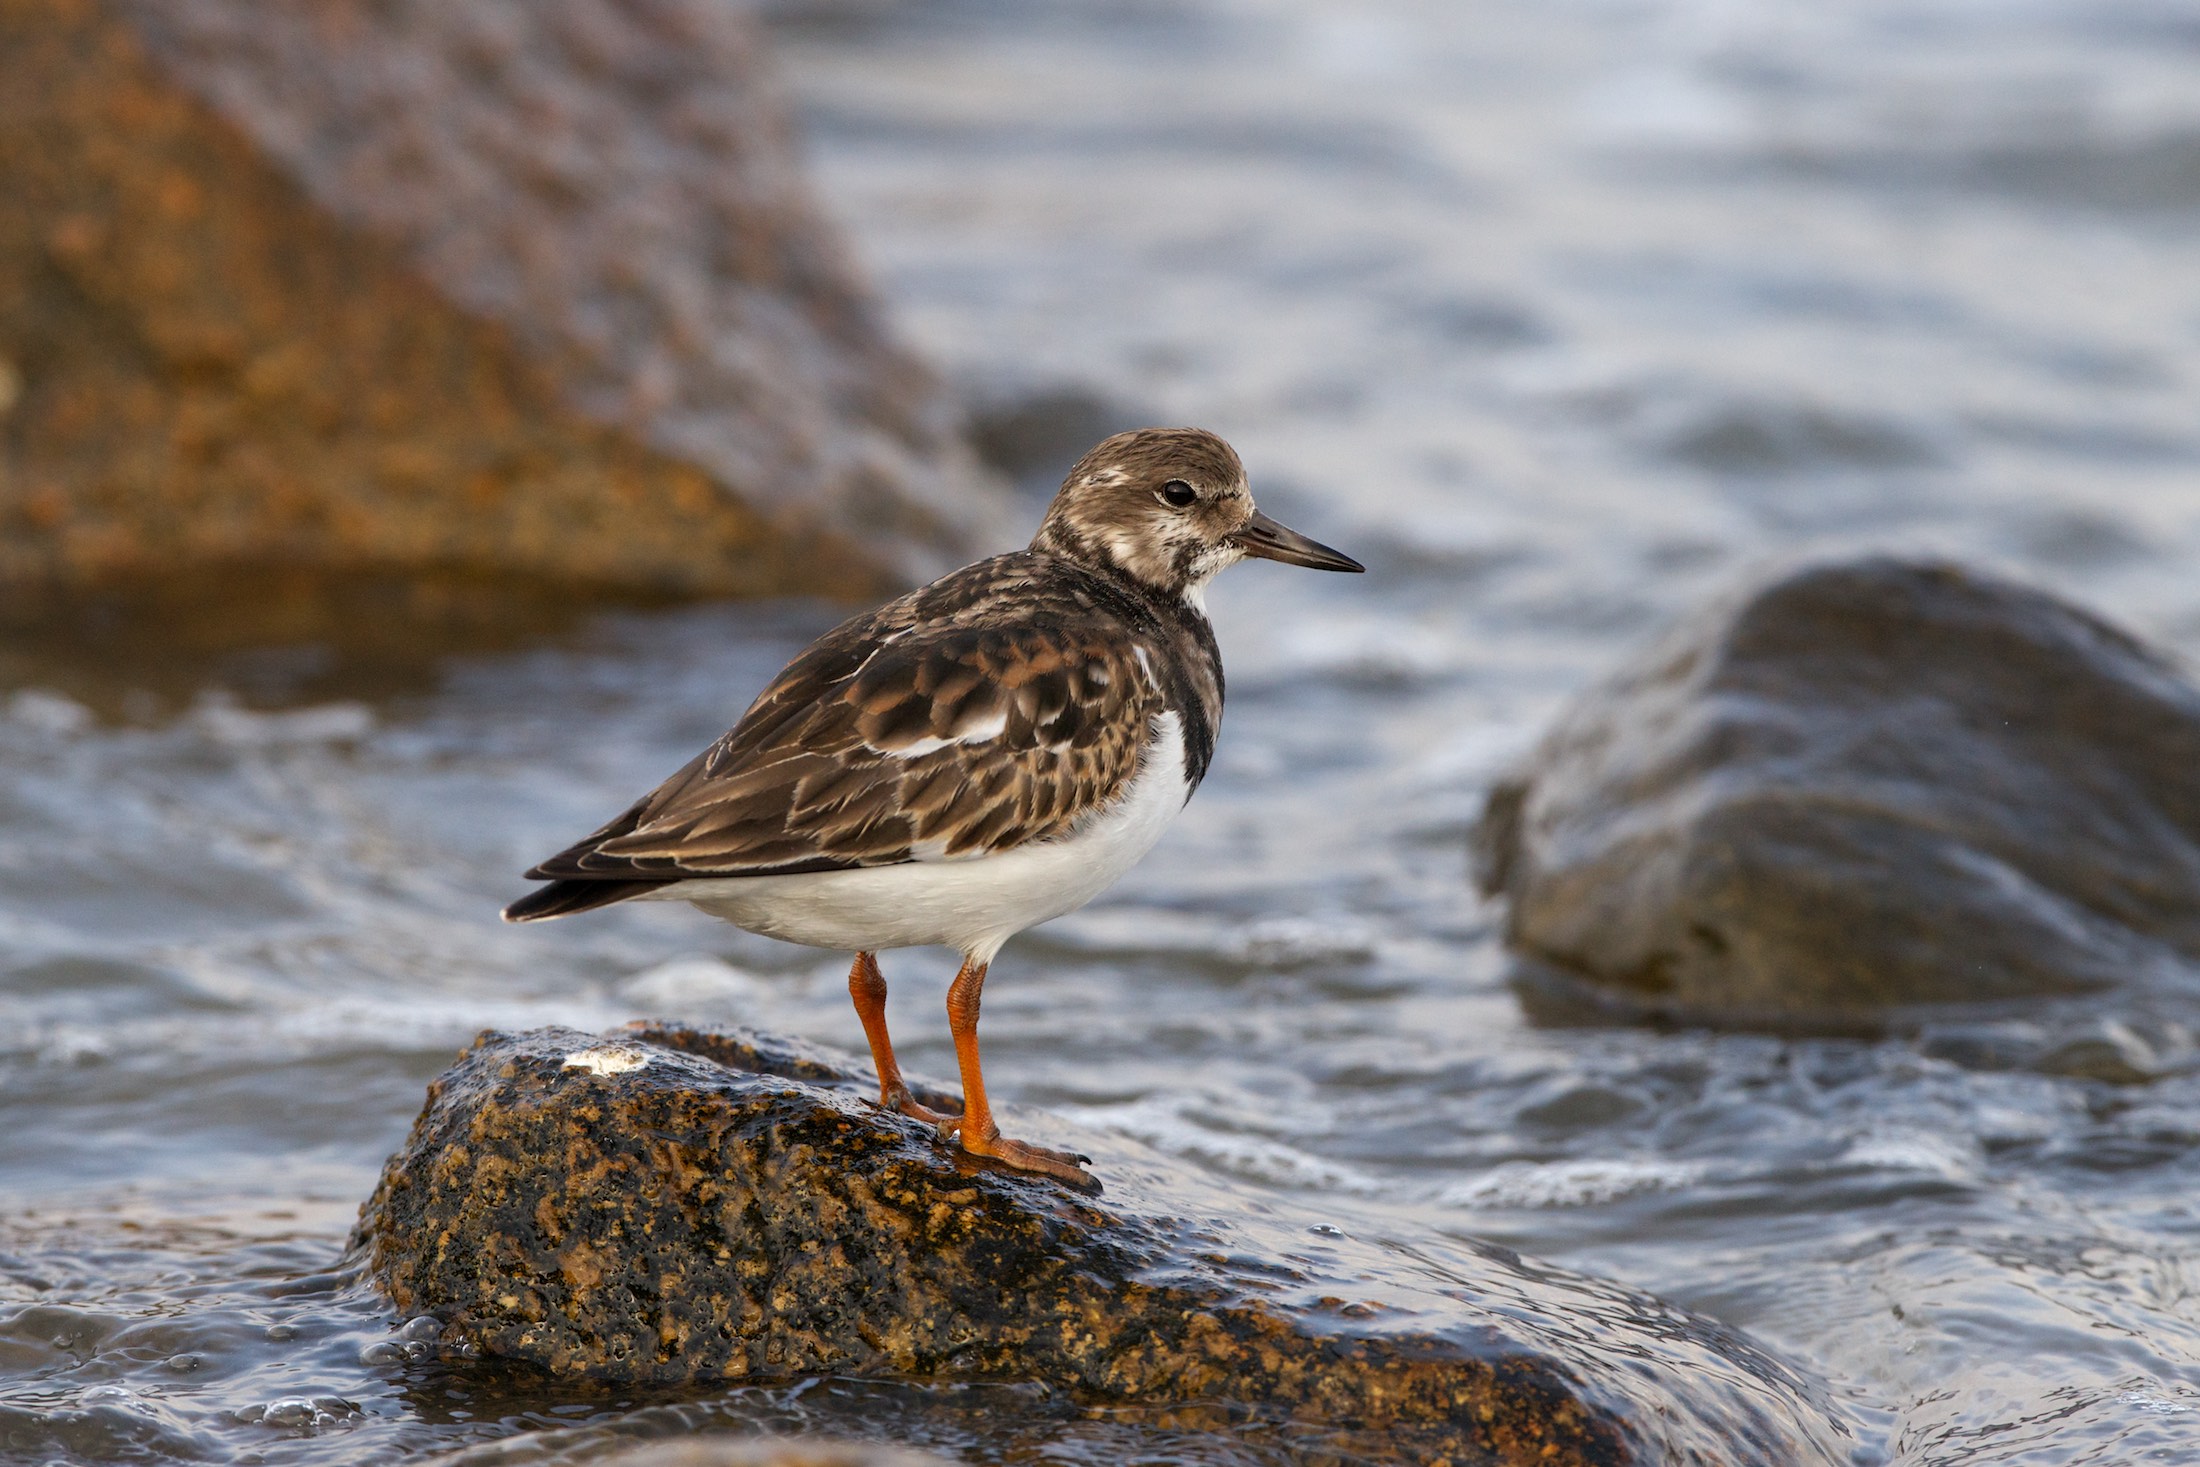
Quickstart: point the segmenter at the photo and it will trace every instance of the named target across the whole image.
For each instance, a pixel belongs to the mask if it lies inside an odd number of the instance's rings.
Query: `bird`
[[[873,1057],[882,1106],[930,1124],[969,1154],[1097,1192],[1083,1157],[1001,1136],[982,1079],[977,1029],[986,973],[1009,937],[1089,903],[1145,855],[1200,784],[1213,756],[1224,699],[1224,673],[1204,594],[1217,573],[1248,557],[1334,572],[1363,572],[1359,561],[1287,528],[1256,508],[1240,456],[1212,431],[1149,427],[1108,437],[1073,464],[1027,548],[980,561],[841,623],[789,662],[725,735],[611,822],[524,873],[543,884],[502,910],[510,923],[556,918],[630,900],[682,900],[755,934],[853,954],[848,988]],[[908,946],[946,946],[962,956],[946,1005],[965,1097],[959,1116],[920,1105],[901,1074],[886,1023],[887,988],[876,954]]]

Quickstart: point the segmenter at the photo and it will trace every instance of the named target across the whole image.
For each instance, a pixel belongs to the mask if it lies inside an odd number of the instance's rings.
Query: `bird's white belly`
[[[1158,717],[1140,769],[1121,799],[1065,837],[975,859],[914,861],[892,866],[795,875],[689,879],[660,888],[651,899],[684,900],[749,931],[787,941],[845,952],[940,944],[987,963],[1013,934],[1086,905],[1145,855],[1186,801],[1181,719],[1171,712]]]

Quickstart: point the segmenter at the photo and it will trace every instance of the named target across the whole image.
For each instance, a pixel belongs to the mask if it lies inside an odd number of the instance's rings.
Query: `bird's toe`
[[[1102,1191],[1099,1181],[1081,1167],[1090,1159],[1081,1155],[1002,1137],[997,1134],[982,1139],[963,1132],[963,1147],[970,1154],[986,1157],[1016,1170],[1048,1176],[1061,1181],[1082,1192],[1097,1195]]]

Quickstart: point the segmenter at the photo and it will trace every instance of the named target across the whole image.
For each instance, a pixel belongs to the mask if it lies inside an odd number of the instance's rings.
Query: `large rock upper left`
[[[934,378],[893,341],[810,197],[751,22],[715,0],[297,0],[0,0],[0,591],[0,605],[198,567],[511,574],[641,594],[866,593],[966,558],[1000,507],[959,448],[952,409]]]

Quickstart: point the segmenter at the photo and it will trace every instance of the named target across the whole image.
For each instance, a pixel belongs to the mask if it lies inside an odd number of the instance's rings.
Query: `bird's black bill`
[[[1234,539],[1246,555],[1309,568],[1343,572],[1365,572],[1362,564],[1338,551],[1287,528],[1262,512],[1256,511],[1246,525],[1236,532]]]

